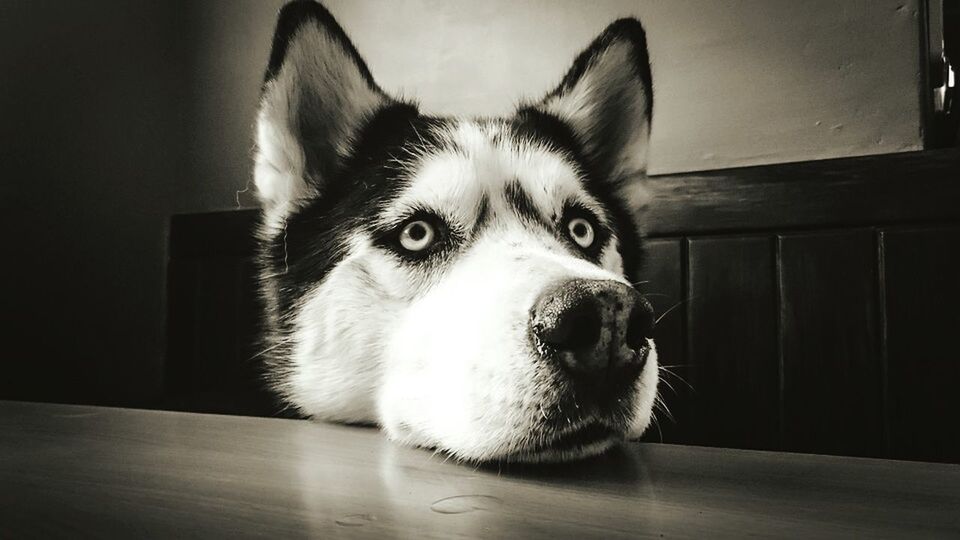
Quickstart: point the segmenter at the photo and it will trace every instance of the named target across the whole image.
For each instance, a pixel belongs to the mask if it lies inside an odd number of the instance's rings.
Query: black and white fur
[[[536,461],[569,459],[597,454],[626,437],[638,437],[648,426],[659,377],[653,340],[644,348],[646,362],[631,388],[609,402],[579,400],[576,390],[530,337],[529,315],[539,295],[554,283],[574,279],[613,281],[631,286],[639,265],[639,238],[627,207],[627,181],[645,171],[652,102],[650,71],[643,29],[638,21],[626,18],[610,25],[577,59],[558,87],[541,100],[520,106],[513,117],[498,119],[437,118],[420,113],[416,105],[393,98],[378,87],[360,55],[328,11],[315,2],[296,1],[281,9],[257,119],[255,184],[263,206],[260,259],[262,289],[267,311],[269,349],[268,372],[273,387],[286,402],[313,419],[379,425],[399,443],[437,449],[467,461]],[[437,234],[428,253],[411,253],[400,244],[401,229],[413,220],[422,220]],[[596,244],[585,250],[570,240],[564,221],[574,214],[588,219],[596,230]]]

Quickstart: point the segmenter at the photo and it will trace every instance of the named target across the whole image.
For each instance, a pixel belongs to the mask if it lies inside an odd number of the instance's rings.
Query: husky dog
[[[627,180],[645,172],[652,103],[651,78],[644,31],[636,19],[614,21],[575,61],[558,86],[541,100],[520,105],[513,116],[500,119],[441,118],[422,114],[416,105],[387,95],[377,84],[349,38],[325,8],[311,1],[296,1],[281,9],[263,86],[256,127],[255,183],[263,208],[260,232],[260,266],[270,352],[267,368],[271,385],[287,404],[316,420],[380,425],[395,442],[438,450],[465,461],[559,461],[599,454],[625,438],[639,436],[649,424],[658,381],[651,305],[632,287],[638,270],[640,239],[628,206]]]

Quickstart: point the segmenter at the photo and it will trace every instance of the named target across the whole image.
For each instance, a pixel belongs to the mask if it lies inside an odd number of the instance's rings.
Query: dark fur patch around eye
[[[588,190],[604,207],[608,220],[613,226],[618,243],[618,250],[621,256],[625,276],[632,282],[640,280],[639,273],[642,261],[642,253],[641,236],[626,204],[615,192],[613,187],[608,183],[600,183],[592,182],[587,185]],[[594,242],[599,245],[606,245],[610,237],[605,237],[603,244],[600,244],[599,239]]]
[[[454,229],[448,226],[446,222],[435,213],[422,209],[418,209],[406,216],[395,226],[382,229],[377,228],[369,229],[375,245],[394,254],[403,260],[409,262],[423,262],[440,258],[454,249],[461,242],[461,235]],[[403,247],[400,239],[402,232],[407,225],[419,221],[424,221],[432,227],[436,238],[430,246],[420,251],[410,251]]]
[[[325,277],[346,255],[349,239],[359,231],[367,231],[380,209],[394,199],[405,186],[404,169],[424,150],[446,149],[447,143],[436,135],[448,121],[421,115],[413,104],[398,103],[382,108],[360,129],[354,142],[351,155],[334,171],[323,194],[288,216],[284,231],[269,238],[261,247],[261,263],[269,274],[276,275],[278,312],[286,312],[293,302]]]
[[[611,180],[603,177],[600,171],[592,167],[571,127],[560,118],[532,107],[526,107],[519,110],[510,124],[514,136],[521,140],[536,142],[560,152],[575,168],[582,177],[585,190],[603,204],[614,229],[614,233],[621,241],[619,246],[627,275],[632,276],[637,270],[636,253],[639,249],[639,238],[634,224],[621,201],[615,192]],[[592,262],[599,263],[599,255],[610,239],[611,231],[599,225],[599,219],[581,205],[569,204],[556,227],[559,235],[566,241],[571,243],[576,253],[585,253]],[[591,247],[586,250],[571,242],[566,229],[566,223],[575,217],[583,217],[593,224],[597,235]]]
[[[420,115],[415,105],[399,103],[384,108],[366,122],[354,142],[352,155],[339,166],[322,195],[288,217],[285,231],[269,238],[261,246],[261,263],[267,273],[277,276],[277,307],[280,313],[286,312],[294,301],[323,279],[346,255],[349,239],[358,231],[369,231],[370,224],[375,222],[379,211],[397,197],[406,184],[404,168],[413,164],[423,151],[458,150],[440,135],[451,120]],[[602,205],[613,230],[605,233],[599,228],[595,246],[605,247],[611,233],[617,236],[626,275],[635,280],[639,261],[639,238],[630,216],[611,183],[597,176],[583,159],[570,130],[562,121],[548,114],[532,110],[512,120],[513,136],[520,133],[525,140],[537,139],[547,142],[559,151],[577,167],[584,180],[584,188]],[[545,221],[518,183],[508,190],[512,206],[542,227]],[[441,255],[453,253],[449,246],[460,246],[455,230],[447,240]],[[481,215],[477,224],[481,229],[488,220],[488,203],[481,203]],[[547,221],[548,228],[567,239],[567,230]],[[600,250],[584,255],[597,263]],[[584,253],[577,245],[575,253]],[[440,261],[442,257],[427,260]]]
[[[584,181],[583,185],[587,192],[602,204],[613,229],[613,234],[617,237],[619,250],[622,257],[624,270],[627,277],[634,281],[639,279],[638,275],[641,259],[640,235],[625,203],[617,193],[619,185],[615,180],[605,176],[601,169],[592,166],[574,132],[568,124],[554,115],[529,107],[525,107],[520,109],[511,121],[510,126],[514,136],[521,140],[539,142],[549,148],[555,149],[571,161]],[[599,237],[594,244],[605,245],[610,237],[605,237],[601,243]]]

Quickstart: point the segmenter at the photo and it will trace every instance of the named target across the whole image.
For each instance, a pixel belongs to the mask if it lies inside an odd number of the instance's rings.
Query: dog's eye
[[[433,225],[423,220],[416,220],[405,225],[400,234],[400,243],[403,248],[411,252],[418,252],[423,250],[432,245],[436,238],[436,232]]]
[[[570,220],[567,226],[569,234],[576,244],[585,249],[589,248],[593,243],[595,239],[595,234],[594,229],[590,222],[583,218],[579,217]]]

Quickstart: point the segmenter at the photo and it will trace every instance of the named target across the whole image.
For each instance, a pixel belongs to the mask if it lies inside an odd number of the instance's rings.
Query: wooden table
[[[648,444],[629,444],[602,458],[568,466],[484,468],[450,462],[428,451],[396,447],[376,430],[299,421],[0,401],[0,538],[67,536],[128,537],[366,537],[370,536],[540,538],[687,537],[714,538],[752,535],[815,538],[845,536],[960,537],[960,466]]]

